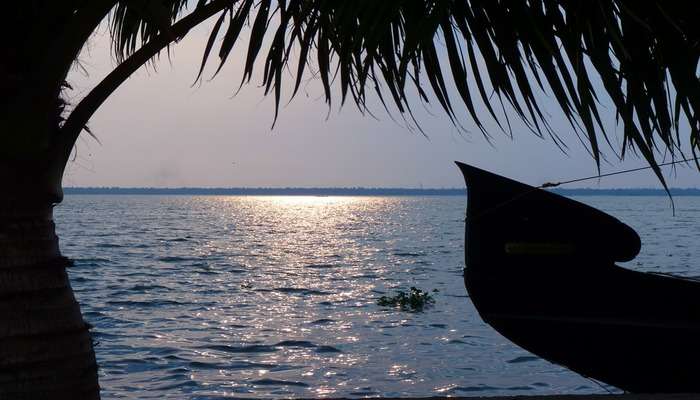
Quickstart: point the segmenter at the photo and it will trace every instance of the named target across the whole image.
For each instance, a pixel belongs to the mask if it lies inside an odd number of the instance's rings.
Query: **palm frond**
[[[498,115],[492,103],[505,103],[539,136],[547,135],[563,145],[559,132],[554,132],[542,108],[541,91],[550,91],[571,126],[600,166],[604,142],[623,157],[628,150],[645,157],[663,183],[657,159],[663,152],[674,158],[688,148],[695,154],[700,147],[700,83],[697,72],[700,49],[700,2],[684,1],[593,0],[587,1],[549,0],[278,0],[232,0],[213,28],[201,65],[205,66],[219,37],[219,67],[226,62],[246,23],[252,25],[242,80],[248,83],[259,58],[263,60],[263,87],[274,96],[278,108],[287,68],[293,72],[294,97],[310,64],[317,71],[327,103],[331,104],[334,84],[339,85],[342,104],[348,97],[362,109],[366,109],[368,94],[376,93],[382,102],[391,101],[401,113],[412,115],[410,90],[417,89],[421,101],[428,101],[427,88],[450,119],[459,125],[456,101],[461,102],[475,125],[485,133],[484,117],[475,105],[480,102],[499,126],[509,129],[508,115]],[[159,0],[157,8],[136,0],[120,2],[111,17],[115,53],[122,58],[159,33],[167,32],[166,15],[172,23],[188,4],[186,0]],[[625,136],[620,149],[616,149],[613,138],[603,128],[597,85],[598,81],[614,106]],[[267,32],[273,39],[262,40]],[[198,0],[199,7],[208,0]]]
[[[110,14],[110,31],[113,45],[112,51],[116,59],[121,62],[141,46],[156,38],[159,34],[173,35],[170,27],[186,9],[188,0],[169,0],[163,1],[155,0],[120,0]],[[173,36],[173,40],[179,39]]]

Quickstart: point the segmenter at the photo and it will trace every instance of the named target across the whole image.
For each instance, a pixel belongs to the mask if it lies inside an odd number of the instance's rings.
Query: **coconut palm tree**
[[[483,121],[490,118],[509,134],[509,116],[499,111],[504,103],[535,134],[563,143],[563,138],[550,127],[540,105],[542,91],[550,93],[597,164],[605,147],[622,158],[630,150],[646,159],[663,182],[656,158],[698,151],[700,92],[697,70],[700,51],[700,2],[680,1],[590,0],[286,0],[28,0],[3,3],[0,68],[0,127],[0,180],[4,188],[0,204],[0,398],[99,398],[96,365],[90,335],[71,290],[65,269],[71,263],[61,256],[52,220],[52,207],[62,199],[61,178],[76,141],[97,109],[131,74],[186,35],[194,26],[213,18],[212,32],[204,50],[201,73],[211,61],[219,68],[227,61],[244,63],[243,83],[250,81],[258,61],[262,61],[264,87],[280,104],[284,79],[292,79],[292,98],[306,75],[311,74],[322,82],[326,101],[350,99],[363,112],[371,95],[410,120],[413,103],[436,101],[454,123],[460,126],[456,111],[463,106],[473,125],[487,134]],[[114,56],[119,64],[79,102],[68,105],[63,99],[67,75],[94,30],[106,20],[109,24]],[[624,134],[619,144],[603,130],[598,95],[610,97]],[[246,53],[232,51],[243,29],[250,30]],[[476,112],[476,102],[485,104],[487,115]]]

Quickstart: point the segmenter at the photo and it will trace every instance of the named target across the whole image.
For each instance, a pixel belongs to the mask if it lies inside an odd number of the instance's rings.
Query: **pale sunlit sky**
[[[473,123],[464,117],[467,134],[457,131],[436,103],[425,108],[416,102],[414,108],[427,138],[418,132],[408,130],[402,122],[394,122],[375,100],[373,110],[379,120],[360,114],[350,102],[340,109],[335,104],[329,114],[318,83],[313,81],[288,105],[283,106],[275,128],[271,130],[274,106],[272,96],[264,98],[259,78],[233,96],[239,84],[246,45],[237,46],[238,62],[234,56],[216,79],[192,87],[210,25],[199,26],[173,48],[170,60],[163,54],[156,70],[143,68],[126,82],[103,106],[89,123],[100,143],[87,136],[80,140],[75,161],[70,163],[64,181],[65,186],[188,187],[463,187],[463,181],[453,161],[458,160],[532,184],[570,179],[597,174],[595,164],[561,116],[559,109],[543,95],[543,101],[554,128],[559,131],[569,147],[568,154],[561,153],[552,141],[539,139],[514,122],[515,139],[511,140],[492,124],[493,146],[486,141]],[[75,68],[68,80],[75,88],[70,94],[74,101],[86,94],[115,64],[110,55],[107,31],[103,27],[80,57],[83,69]],[[660,187],[652,173],[648,171],[577,184],[569,187]],[[678,167],[675,172],[669,169],[669,184],[676,187],[700,187],[700,174],[687,167]],[[611,164],[602,165],[603,172],[645,165],[642,160],[630,157],[621,165],[609,150]],[[609,106],[605,122],[611,132],[619,131]],[[283,105],[290,94],[288,89],[283,95]]]

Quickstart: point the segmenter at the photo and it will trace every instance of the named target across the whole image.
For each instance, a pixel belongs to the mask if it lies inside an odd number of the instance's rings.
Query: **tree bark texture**
[[[99,399],[99,387],[97,377],[97,368],[89,326],[84,321],[70,285],[66,270],[72,263],[61,255],[52,217],[53,202],[49,201],[40,202],[35,193],[27,197],[2,194],[0,198],[0,399]],[[12,192],[12,187],[5,186]]]

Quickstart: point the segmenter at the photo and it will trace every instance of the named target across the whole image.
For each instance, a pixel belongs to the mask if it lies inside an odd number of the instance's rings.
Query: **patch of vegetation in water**
[[[435,303],[434,297],[428,292],[411,286],[408,292],[400,290],[396,295],[391,297],[385,296],[380,297],[377,301],[377,305],[385,307],[395,307],[405,311],[423,311],[423,309]],[[433,289],[432,293],[437,293],[438,289]]]

